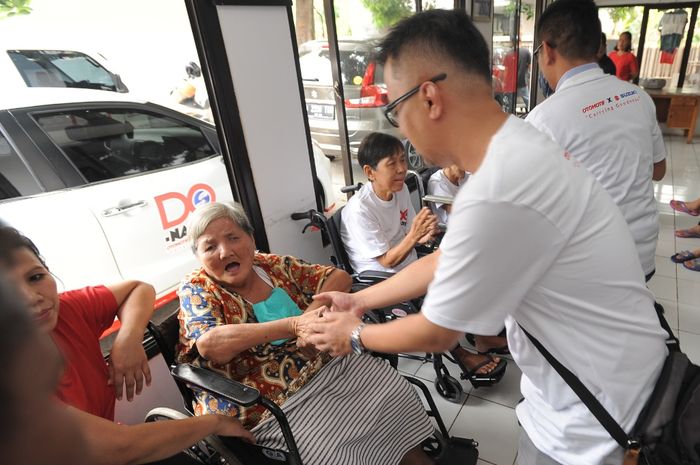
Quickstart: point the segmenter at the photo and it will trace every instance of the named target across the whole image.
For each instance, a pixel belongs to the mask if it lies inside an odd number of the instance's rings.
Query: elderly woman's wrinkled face
[[[40,331],[47,333],[51,332],[57,324],[59,311],[59,299],[56,281],[34,253],[26,248],[19,248],[13,252],[12,263],[6,271],[7,275],[19,291],[32,313],[35,322]]]
[[[230,218],[220,218],[211,222],[197,241],[196,254],[207,274],[214,279],[233,288],[241,287],[246,284],[248,279],[253,273],[252,269],[255,246],[253,238],[248,234]]]

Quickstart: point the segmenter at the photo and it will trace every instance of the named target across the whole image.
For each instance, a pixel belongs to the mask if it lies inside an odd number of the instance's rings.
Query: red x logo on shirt
[[[402,224],[407,223],[408,209],[405,209],[400,211],[400,220]]]

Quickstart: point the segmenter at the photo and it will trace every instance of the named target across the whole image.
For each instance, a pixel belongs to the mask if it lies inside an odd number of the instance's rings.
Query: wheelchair
[[[242,406],[260,405],[270,411],[280,425],[286,444],[287,450],[269,448],[255,444],[250,444],[238,438],[220,437],[211,436],[194,445],[186,452],[195,464],[242,465],[303,465],[290,427],[283,410],[272,401],[262,396],[258,390],[205,369],[188,364],[177,364],[175,357],[175,348],[179,339],[179,330],[178,309],[169,315],[160,323],[149,322],[148,331],[155,341],[169,367],[176,384],[182,395],[185,410],[193,416],[193,387],[204,390]],[[403,376],[406,380],[421,390],[427,404],[426,414],[435,420],[437,428],[432,436],[423,442],[422,447],[426,454],[434,460],[437,465],[475,465],[478,457],[478,443],[471,439],[451,437],[426,386],[419,380],[411,377]],[[171,409],[158,408],[150,411],[145,421],[162,421],[184,417],[182,413]]]
[[[360,273],[355,273],[353,269],[341,238],[342,220],[342,206],[328,219],[321,213],[313,209],[302,213],[293,213],[291,217],[295,220],[305,220],[309,222],[303,227],[302,234],[310,228],[318,229],[325,236],[324,241],[331,244],[332,251],[331,262],[337,267],[349,273],[353,279],[353,284],[351,292],[356,292],[391,277],[393,273],[380,271],[366,270]],[[401,357],[432,363],[436,376],[434,383],[436,389],[440,396],[451,402],[459,403],[463,398],[464,393],[460,382],[452,376],[443,361],[443,357],[460,366],[461,370],[460,378],[469,380],[475,388],[492,385],[500,380],[505,372],[505,366],[495,375],[491,373],[482,375],[477,373],[467,376],[469,370],[457,359],[446,354],[435,353],[424,356],[418,356],[410,354],[401,354]],[[375,323],[381,323],[394,319],[419,312],[422,299],[416,299],[387,307],[370,311],[364,317],[366,322]],[[434,170],[425,177],[413,171],[407,172],[416,178],[416,183],[420,198],[423,199],[425,190],[424,184]],[[341,192],[351,192],[359,189],[363,184],[342,187]],[[432,252],[432,249],[424,247],[418,250],[419,255]],[[392,365],[396,367],[399,359],[393,358]]]

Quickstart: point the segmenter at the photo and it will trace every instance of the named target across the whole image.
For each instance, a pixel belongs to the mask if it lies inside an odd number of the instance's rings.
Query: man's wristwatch
[[[360,355],[366,352],[366,350],[362,343],[361,339],[360,334],[366,323],[361,323],[358,327],[353,330],[350,336],[350,342],[353,353]]]

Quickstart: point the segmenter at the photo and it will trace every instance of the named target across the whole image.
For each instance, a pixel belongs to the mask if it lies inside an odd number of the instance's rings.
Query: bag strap
[[[661,326],[668,334],[668,338],[666,343],[668,347],[669,351],[675,352],[680,352],[680,344],[679,340],[672,331],[664,315],[664,308],[658,303],[654,301],[654,307]]]
[[[539,351],[576,394],[589,410],[612,437],[623,449],[627,450],[638,447],[638,442],[630,439],[623,429],[611,416],[590,391],[571,371],[564,366],[532,335],[518,323],[520,327]]]

